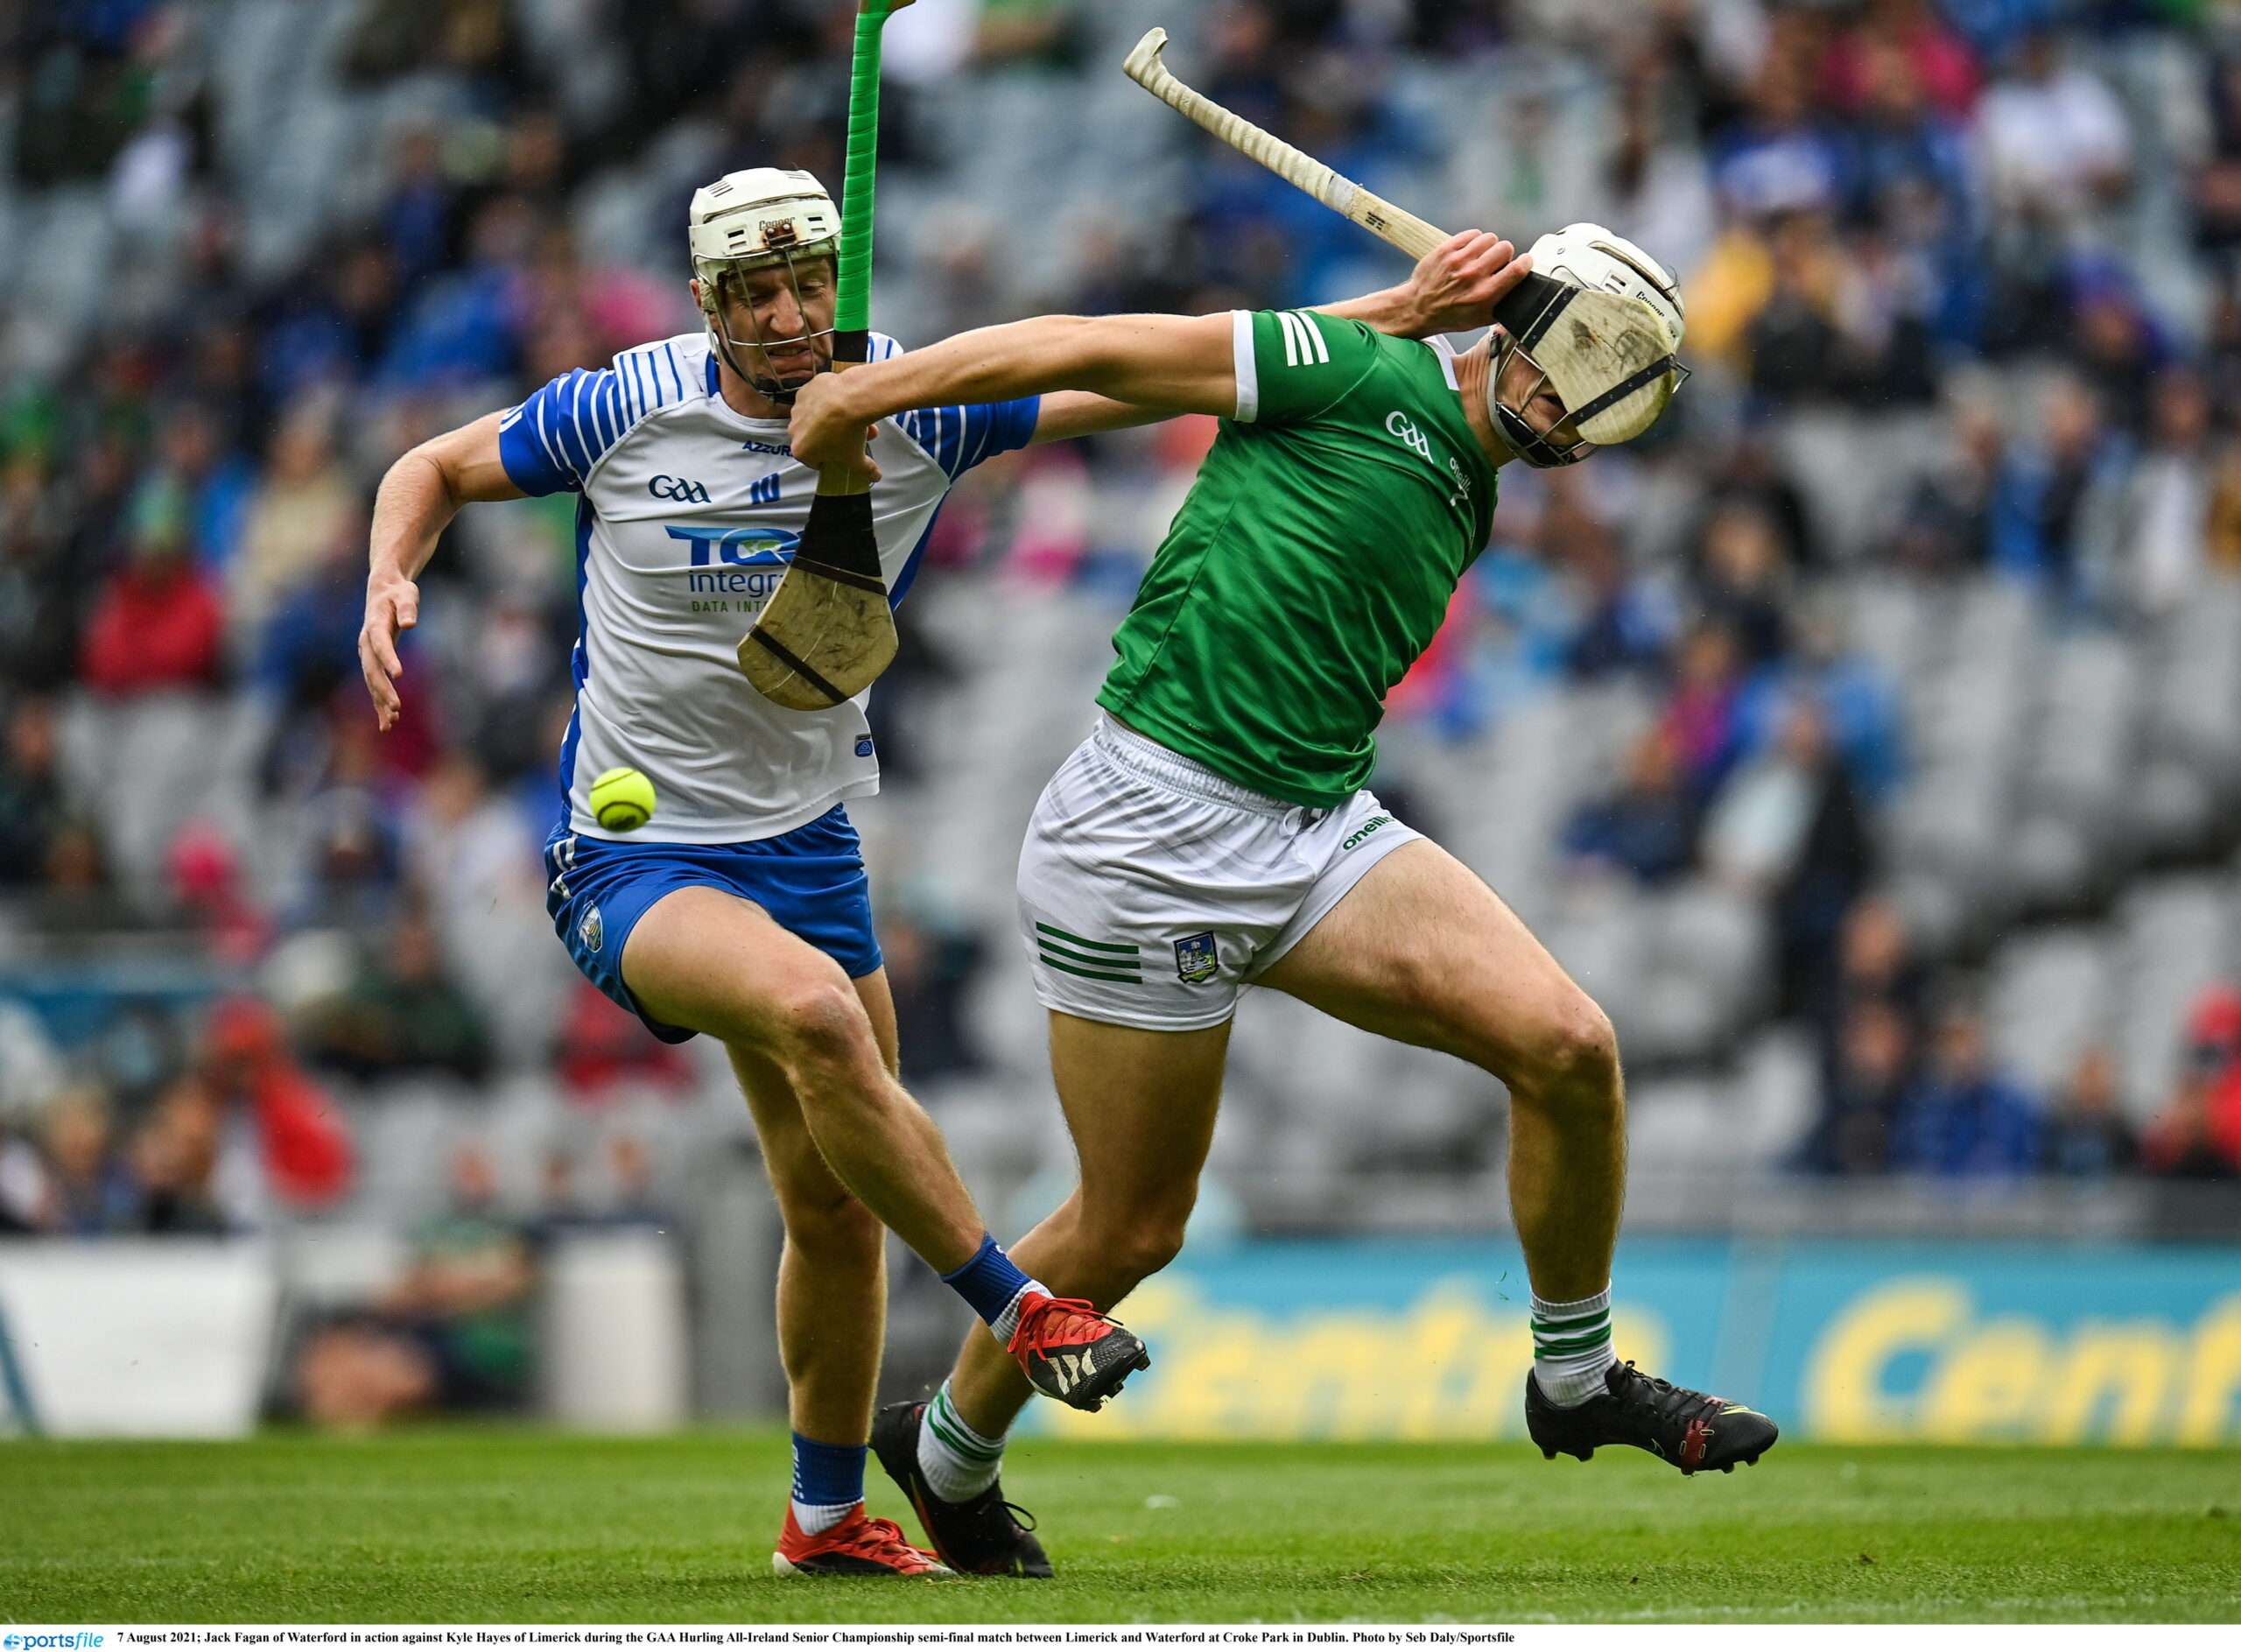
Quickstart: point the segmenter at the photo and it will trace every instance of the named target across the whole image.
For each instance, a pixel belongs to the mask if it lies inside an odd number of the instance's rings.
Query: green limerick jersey
[[[1237,414],[1224,425],[1113,642],[1118,655],[1098,702],[1132,728],[1247,788],[1306,807],[1334,808],[1364,785],[1375,763],[1374,733],[1387,695],[1436,636],[1460,578],[1489,539],[1496,475],[1468,425],[1445,348],[1383,335],[1359,323],[1314,313],[1268,312],[1236,316]]]

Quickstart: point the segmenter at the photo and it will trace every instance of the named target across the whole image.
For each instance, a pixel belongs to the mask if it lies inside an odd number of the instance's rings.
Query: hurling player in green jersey
[[[1046,788],[1022,854],[1019,902],[1039,996],[1050,1013],[1053,1072],[1081,1162],[1080,1188],[1015,1252],[1051,1287],[1109,1307],[1177,1253],[1212,1131],[1234,998],[1245,982],[1284,991],[1357,1026],[1461,1057],[1503,1080],[1512,1098],[1508,1190],[1533,1287],[1535,1363],[1524,1396],[1530,1434],[1549,1454],[1633,1444],[1692,1472],[1756,1460],[1777,1431],[1754,1411],[1648,1377],[1612,1356],[1609,1278],[1624,1187],[1626,1108],[1610,1022],[1489,887],[1366,791],[1384,699],[1431,640],[1493,524],[1498,470],[1515,458],[1548,467],[1588,453],[1538,362],[1499,327],[1461,355],[1325,313],[1285,312],[1205,316],[1048,317],[968,334],[893,362],[815,382],[796,404],[794,451],[810,464],[844,460],[866,424],[904,409],[1077,388],[1143,405],[1221,415],[1223,427],[1118,634],[1098,728]],[[934,1402],[882,1412],[874,1442],[945,1554],[986,1548],[1003,1435],[1030,1393],[1016,1371],[976,1339]],[[1641,299],[1679,348],[1683,319],[1675,283],[1647,254],[1594,225],[1576,225],[1535,243],[1530,266],[1557,283]],[[1522,271],[1505,243],[1465,239],[1460,250]]]

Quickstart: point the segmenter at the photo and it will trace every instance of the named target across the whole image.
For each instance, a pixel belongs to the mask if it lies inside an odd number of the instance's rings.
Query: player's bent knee
[[[1570,995],[1544,1022],[1531,1042],[1526,1078],[1538,1089],[1564,1093],[1570,1098],[1617,1098],[1619,1063],[1616,1034],[1605,1013],[1583,992]]]
[[[835,1190],[821,1195],[794,1195],[781,1199],[781,1213],[789,1241],[807,1255],[823,1262],[876,1262],[884,1242],[885,1227],[866,1206],[846,1190]]]
[[[815,1078],[856,1068],[868,1060],[876,1065],[879,1056],[871,1024],[853,987],[836,973],[833,979],[807,981],[785,989],[776,1005],[776,1042],[781,1060],[800,1078]]]
[[[1183,1248],[1187,1215],[1142,1220],[1107,1237],[1100,1248],[1102,1267],[1117,1297],[1134,1288],[1136,1283],[1166,1268]]]

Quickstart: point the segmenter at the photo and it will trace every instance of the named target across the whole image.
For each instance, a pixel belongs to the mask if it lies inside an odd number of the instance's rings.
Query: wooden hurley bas
[[[869,484],[857,471],[836,467],[823,470],[801,540],[785,574],[738,650],[739,666],[756,689],[777,705],[800,711],[823,710],[861,694],[892,662],[899,643],[875,536]],[[863,362],[868,340],[860,333],[835,336],[834,371]]]
[[[854,469],[837,467],[822,470],[801,540],[787,572],[737,650],[740,668],[757,691],[781,706],[801,711],[824,710],[862,693],[892,662],[899,644],[875,537],[869,484]],[[833,371],[867,361],[882,35],[887,18],[912,0],[859,0],[852,70],[847,151],[836,297]]]

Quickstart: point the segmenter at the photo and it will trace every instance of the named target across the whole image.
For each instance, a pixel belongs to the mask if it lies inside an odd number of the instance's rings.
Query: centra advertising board
[[[1842,1441],[2213,1445],[2241,1439],[2241,1248],[2199,1247],[1647,1241],[1622,1247],[1614,1276],[1616,1351],[1656,1374],[1767,1410],[1795,1438]],[[1514,1246],[1493,1241],[1345,1241],[1251,1243],[1184,1258],[1128,1299],[1121,1317],[1149,1342],[1155,1361],[1116,1404],[1094,1416],[1037,1407],[1037,1425],[1062,1437],[1149,1439],[1494,1439],[1523,1437],[1521,1391],[1531,1360],[1527,1274]]]

